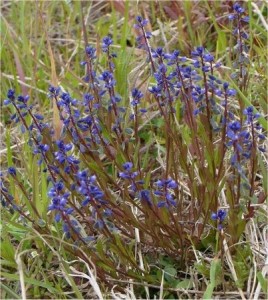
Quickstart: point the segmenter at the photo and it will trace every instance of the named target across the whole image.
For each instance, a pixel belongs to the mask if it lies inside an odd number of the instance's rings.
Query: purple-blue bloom
[[[209,53],[206,54],[205,53],[203,57],[205,62],[213,62],[214,60],[214,56]]]
[[[126,171],[124,172],[119,172],[119,177],[123,178],[124,179],[134,179],[138,174],[138,172],[136,171],[131,171],[133,167],[133,163],[131,162],[127,162],[122,165],[124,170]]]
[[[194,57],[198,56],[199,57],[203,56],[204,50],[204,48],[200,46],[198,47],[193,51],[192,52],[192,56]]]
[[[211,219],[215,221],[218,220],[220,224],[221,223],[225,220],[225,219],[227,215],[227,212],[224,210],[220,209],[215,213],[214,211],[211,215]]]
[[[131,162],[127,162],[122,165],[124,169],[124,170],[129,171],[132,169],[133,165],[133,163]]]
[[[234,9],[236,13],[241,14],[245,11],[244,8],[241,7],[239,3],[235,3],[233,6],[233,10]]]
[[[132,105],[135,106],[139,104],[140,103],[140,99],[143,97],[143,93],[139,90],[136,88],[135,87],[132,91],[132,95],[133,99],[131,102]]]
[[[96,54],[96,48],[92,47],[94,46],[88,45],[85,50],[86,53],[90,59],[95,59],[96,57],[95,52]]]
[[[8,99],[13,100],[14,100],[15,96],[15,90],[13,89],[9,89],[7,95]]]
[[[50,94],[49,93],[49,97],[55,97],[59,96],[61,91],[60,87],[55,87],[51,85],[50,85],[48,90]]]
[[[235,96],[236,94],[236,90],[232,89],[228,89],[227,92],[227,96]]]
[[[16,176],[16,171],[15,167],[9,167],[8,169],[8,173],[13,176]]]
[[[113,44],[113,40],[108,36],[107,36],[103,38],[102,43],[102,48],[103,52],[107,52],[108,51],[110,46]]]
[[[148,190],[141,190],[139,193],[139,198],[141,201],[145,201],[147,203],[151,205],[152,204],[151,200],[150,191]]]
[[[228,126],[228,128],[235,132],[239,131],[241,129],[241,125],[239,121],[235,121],[231,122]]]
[[[143,19],[141,16],[137,16],[136,18],[137,24],[135,24],[135,27],[140,28],[145,27],[148,23],[149,21],[147,19]]]

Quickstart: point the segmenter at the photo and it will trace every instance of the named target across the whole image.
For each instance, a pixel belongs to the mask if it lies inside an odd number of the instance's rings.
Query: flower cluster
[[[51,211],[55,210],[57,212],[55,216],[55,222],[59,222],[61,218],[65,216],[65,214],[70,214],[73,212],[73,208],[68,207],[68,200],[70,196],[70,192],[64,192],[64,185],[62,181],[59,181],[52,185],[54,186],[49,189],[48,195],[51,199],[51,203],[48,208],[49,212],[51,209]]]
[[[88,205],[90,201],[97,201],[97,203],[101,204],[105,204],[106,202],[104,199],[104,193],[96,184],[96,176],[94,175],[89,176],[88,172],[87,170],[84,170],[77,172],[76,177],[79,183],[77,187],[77,192],[82,195],[84,199],[81,203],[82,207]]]
[[[211,219],[218,222],[218,229],[221,230],[223,229],[223,223],[226,218],[227,214],[228,213],[224,210],[220,209],[215,213],[214,211],[211,215]]]
[[[142,92],[136,88],[135,87],[132,91],[132,95],[133,101],[132,99],[131,104],[134,106],[138,106],[136,105],[140,104],[140,101],[143,97],[144,96]]]
[[[137,171],[132,171],[133,165],[133,163],[131,162],[128,162],[124,163],[122,167],[123,167],[124,171],[123,172],[119,172],[119,177],[123,178],[124,179],[133,179],[137,177],[138,173]]]
[[[152,36],[151,32],[146,31],[145,28],[145,26],[150,22],[146,19],[144,19],[140,16],[137,16],[136,19],[137,23],[134,26],[137,30],[139,34],[136,40],[139,48],[143,48],[147,50],[149,49],[148,38],[149,40]]]
[[[247,70],[246,65],[250,64],[249,63],[249,59],[247,55],[248,51],[247,41],[249,36],[248,35],[244,27],[245,24],[249,23],[249,18],[250,17],[245,14],[245,10],[239,3],[235,3],[233,6],[233,13],[228,15],[229,19],[234,23],[233,35],[236,37],[237,42],[234,47],[234,50],[237,54],[238,58],[233,64],[234,69],[239,67],[239,72],[234,72],[232,75],[233,78],[239,77],[241,80],[246,77]]]
[[[168,178],[170,179],[164,180],[157,180],[155,183],[157,189],[154,193],[155,195],[161,199],[158,203],[157,206],[160,207],[165,207],[176,206],[176,202],[174,198],[174,195],[169,191],[171,190],[175,190],[178,186],[178,185],[175,180]]]
[[[257,123],[252,123],[259,118],[259,114],[254,114],[252,106],[245,108],[244,113],[246,117],[244,124],[242,124],[238,121],[235,120],[228,123],[227,128],[227,139],[228,137],[227,146],[232,147],[233,151],[231,158],[231,162],[232,166],[236,168],[240,174],[245,177],[243,167],[247,163],[245,162],[253,156],[251,155],[256,155],[256,149],[257,139],[259,140],[258,147],[259,151],[264,152],[265,148],[260,142],[265,139],[264,135],[261,133],[263,129],[261,125]]]

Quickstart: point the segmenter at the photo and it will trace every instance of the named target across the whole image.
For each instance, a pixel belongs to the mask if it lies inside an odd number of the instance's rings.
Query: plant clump
[[[40,228],[40,232],[53,235],[54,223],[59,231],[61,238],[74,246],[76,256],[86,261],[88,255],[96,267],[98,276],[110,286],[109,278],[118,279],[131,279],[152,284],[161,280],[150,263],[153,257],[160,267],[162,260],[168,258],[177,269],[173,276],[166,278],[167,285],[173,288],[176,284],[175,275],[192,264],[195,254],[194,248],[201,251],[207,246],[216,256],[219,249],[224,250],[224,244],[233,249],[233,256],[239,251],[237,244],[243,237],[247,222],[254,217],[256,207],[252,204],[262,200],[257,198],[255,180],[260,168],[260,161],[265,150],[265,137],[260,115],[254,106],[246,106],[238,91],[245,91],[248,80],[246,53],[248,53],[246,27],[249,20],[241,6],[235,3],[229,20],[236,23],[233,34],[237,41],[235,64],[231,82],[221,76],[222,65],[215,60],[214,55],[201,46],[194,48],[190,57],[181,56],[178,50],[168,53],[162,47],[152,48],[150,44],[152,34],[145,29],[149,21],[137,16],[135,27],[139,33],[137,44],[146,53],[150,75],[148,91],[144,93],[141,86],[130,86],[129,98],[124,100],[118,92],[118,84],[115,76],[117,55],[114,51],[112,37],[104,36],[101,47],[106,68],[100,72],[97,50],[91,45],[85,45],[85,59],[80,63],[87,73],[83,79],[88,88],[81,99],[74,98],[71,87],[49,86],[47,95],[56,105],[60,119],[61,133],[59,138],[52,124],[46,122],[43,116],[37,113],[28,96],[16,94],[13,88],[9,90],[4,104],[9,106],[12,113],[10,119],[19,125],[35,157],[37,166],[45,176],[48,201],[47,214],[42,215],[32,199],[31,189],[23,177],[23,172],[11,165],[1,177],[2,206],[21,216],[20,222]],[[15,200],[9,189],[11,180],[20,191],[20,203]],[[73,254],[73,248],[65,244],[66,249]],[[227,268],[222,259],[221,268]]]

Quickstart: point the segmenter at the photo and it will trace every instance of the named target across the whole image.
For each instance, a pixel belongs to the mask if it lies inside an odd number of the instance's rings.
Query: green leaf
[[[51,284],[46,283],[42,281],[37,281],[39,280],[34,279],[24,276],[24,282],[30,284],[34,286],[39,286],[45,288],[51,292],[57,294],[58,292],[58,290],[54,288]],[[1,276],[6,279],[17,281],[20,281],[19,275],[15,274],[5,273],[7,272],[1,272]]]
[[[48,190],[47,189],[47,177],[45,173],[43,172],[41,172],[41,200],[42,206],[41,211],[42,215],[41,215],[44,220],[47,221],[47,210],[49,202],[49,199],[47,195]],[[44,164],[43,166],[42,164],[42,169],[45,168]]]
[[[33,159],[32,170],[32,205],[35,206],[35,207],[40,215],[41,215],[42,211],[42,204],[40,200],[39,193],[39,168],[37,167],[37,163],[38,157],[36,156],[35,155]]]
[[[1,282],[0,283],[0,290],[1,288],[3,292],[3,290],[11,297],[9,298],[21,299],[21,296],[17,295],[14,291],[7,286],[5,285]]]
[[[213,291],[216,286],[216,278],[220,271],[221,263],[220,259],[217,258],[212,261],[212,262],[210,270],[210,282],[203,296],[203,299],[211,299],[212,297]]]
[[[164,275],[164,276],[167,281],[171,281],[175,276],[177,274],[177,270],[173,267],[169,266],[166,266],[164,269],[165,274]]]
[[[134,131],[132,128],[126,128],[125,131],[126,134],[132,135]]]
[[[8,260],[1,259],[0,262],[1,267],[3,268],[3,266],[6,266],[7,267],[16,269],[17,267],[17,266],[16,262],[15,262]],[[3,256],[3,251],[2,254]]]
[[[1,256],[7,260],[11,262],[15,262],[14,258],[15,254],[15,251],[13,246],[9,240],[8,238],[4,238],[6,239],[1,242]]]
[[[265,166],[264,161],[262,158],[260,153],[258,153],[258,160],[260,165],[261,171],[261,173],[263,177],[262,184],[265,191],[267,194],[268,188],[267,167]]]
[[[268,287],[267,280],[266,280],[261,272],[258,272],[257,274],[257,278],[261,286],[261,288],[266,295],[267,297],[268,293]]]
[[[189,289],[193,287],[193,281],[189,279],[185,279],[181,281],[177,281],[175,285],[174,284],[174,288],[183,289]]]

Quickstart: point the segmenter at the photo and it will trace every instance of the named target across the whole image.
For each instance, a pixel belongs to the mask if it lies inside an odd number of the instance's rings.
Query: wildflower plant
[[[116,55],[111,36],[104,37],[101,45],[102,55],[105,59],[104,69],[100,71],[97,50],[91,45],[86,45],[84,59],[80,64],[86,73],[83,79],[87,87],[81,98],[75,98],[70,87],[49,86],[48,97],[56,103],[62,127],[61,136],[57,139],[52,125],[44,121],[28,96],[19,95],[11,88],[4,103],[14,112],[9,119],[13,122],[19,124],[37,162],[37,167],[45,174],[48,185],[47,195],[49,200],[46,217],[40,215],[31,199],[31,191],[22,180],[23,172],[12,166],[1,177],[2,205],[18,212],[24,221],[35,226],[42,224],[42,231],[50,235],[53,224],[58,224],[63,238],[78,247],[76,255],[85,260],[85,252],[91,257],[98,270],[99,278],[129,278],[154,282],[149,265],[138,260],[134,241],[140,244],[144,252],[160,253],[180,262],[181,269],[189,264],[193,255],[191,248],[200,248],[204,237],[218,235],[220,230],[222,239],[228,239],[229,248],[239,242],[248,220],[254,216],[252,202],[256,203],[255,179],[259,169],[259,161],[265,151],[265,137],[259,114],[253,106],[245,106],[236,89],[221,73],[221,64],[216,61],[214,55],[202,46],[193,49],[190,57],[182,56],[177,49],[168,54],[163,47],[154,48],[151,44],[152,34],[145,29],[149,21],[137,16],[135,27],[138,33],[137,46],[144,50],[144,60],[148,61],[150,76],[146,96],[139,86],[130,87],[127,107],[118,91],[115,70]],[[246,68],[247,36],[245,25],[249,20],[241,5],[235,4],[229,19],[235,23],[234,35],[237,41],[235,50],[238,54],[234,67],[239,69],[239,89],[244,88],[249,78]],[[22,196],[28,199],[27,206],[17,204],[9,190],[11,178]],[[242,114],[231,103],[237,103]]]

